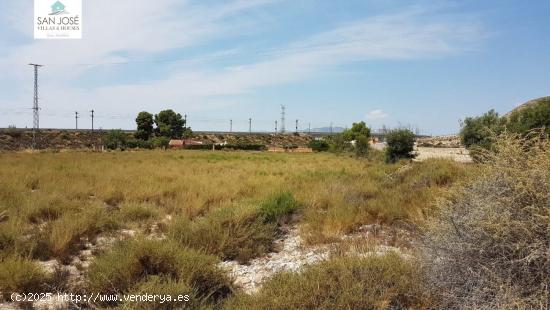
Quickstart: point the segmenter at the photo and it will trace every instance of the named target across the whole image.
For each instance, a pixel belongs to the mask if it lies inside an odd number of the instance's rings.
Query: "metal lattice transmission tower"
[[[286,107],[283,105],[281,105],[281,133],[285,133],[285,111]]]
[[[33,113],[33,132],[32,147],[36,149],[36,135],[39,129],[39,105],[38,100],[39,102],[38,93],[38,68],[43,66],[38,64],[32,64],[32,63],[28,65],[30,65],[34,67],[34,90]]]
[[[92,128],[91,127],[93,133],[94,129],[94,115],[95,111],[93,109],[89,112],[91,112]]]

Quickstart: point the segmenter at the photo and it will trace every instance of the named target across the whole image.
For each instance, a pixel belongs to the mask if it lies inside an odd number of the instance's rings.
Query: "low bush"
[[[547,249],[550,242],[550,172],[550,142],[545,135],[524,139],[519,135],[504,135],[497,140],[490,151],[485,151],[481,173],[475,175],[468,185],[454,190],[454,194],[443,206],[440,217],[436,218],[426,233],[424,258],[434,295],[439,296],[437,308],[472,309],[516,309],[543,308],[548,305],[548,288],[550,284],[550,254]]]
[[[108,149],[114,150],[119,149],[124,149],[126,146],[126,137],[125,133],[121,130],[110,130],[105,136],[103,140],[104,145]]]
[[[394,162],[401,158],[412,158],[415,156],[412,154],[414,147],[415,137],[414,133],[407,129],[395,129],[386,134],[385,138],[387,143],[386,152],[386,162]]]
[[[299,209],[299,203],[295,199],[291,192],[284,192],[274,195],[262,203],[260,207],[260,211],[263,216],[267,222],[282,223],[290,221],[290,216]]]
[[[312,140],[308,145],[313,151],[320,152],[328,151],[329,149],[329,144],[327,141],[323,140]]]
[[[205,216],[190,220],[186,218],[181,218],[175,221],[169,227],[169,237],[184,246],[196,249],[206,253],[218,256],[223,260],[235,259],[241,262],[246,262],[251,259],[266,253],[271,249],[271,245],[277,234],[277,228],[275,224],[271,223],[265,223],[263,218],[258,214],[257,210],[251,208],[237,207],[235,208],[226,208],[213,210]]]
[[[364,258],[354,257],[347,257],[337,258],[307,267],[300,273],[287,272],[278,274],[266,282],[258,293],[253,295],[239,294],[229,300],[226,304],[226,309],[416,309],[426,307],[427,303],[423,293],[421,284],[422,280],[416,267],[413,262],[405,260],[393,253],[382,256],[373,256]]]
[[[368,155],[370,148],[369,142],[369,138],[368,137],[363,135],[358,135],[355,141],[355,152],[356,156],[361,157],[365,157]]]
[[[19,257],[10,256],[0,259],[0,293],[1,291],[0,297],[7,301],[10,297],[11,293],[38,293],[42,291],[49,280],[49,278],[39,265],[31,260]]]
[[[190,249],[183,249],[176,243],[164,240],[154,240],[140,238],[118,244],[114,249],[101,255],[94,260],[89,269],[88,276],[88,289],[93,292],[112,294],[143,290],[144,286],[151,288],[152,281],[159,281],[161,288],[157,287],[157,291],[172,281],[178,283],[179,288],[189,288],[190,292],[179,292],[194,294],[199,298],[212,303],[216,303],[230,294],[233,290],[232,284],[223,271],[219,270],[216,266],[217,259],[211,256],[200,254]]]
[[[128,140],[126,144],[127,147],[133,149],[137,148],[142,149],[151,149],[153,148],[153,144],[152,142],[148,140],[132,139],[130,140]]]
[[[131,204],[127,205],[123,205],[120,210],[121,212],[121,219],[125,220],[137,222],[157,218],[159,217],[159,212],[156,206],[147,204]]]
[[[169,147],[170,138],[162,136],[158,137],[155,137],[150,140],[153,148],[160,148],[165,149]]]

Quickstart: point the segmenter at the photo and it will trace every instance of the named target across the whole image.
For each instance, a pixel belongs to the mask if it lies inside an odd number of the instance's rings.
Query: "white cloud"
[[[365,117],[366,117],[367,120],[379,120],[387,118],[389,116],[387,113],[380,109],[376,109],[367,113]]]
[[[52,110],[91,109],[102,110],[111,115],[131,115],[143,109],[154,111],[162,104],[188,111],[213,108],[234,101],[231,97],[256,91],[262,87],[298,82],[322,74],[330,67],[364,61],[446,56],[464,51],[479,35],[479,29],[470,23],[435,21],[416,9],[397,14],[382,15],[355,21],[276,48],[251,52],[256,62],[242,63],[231,67],[210,69],[206,57],[191,64],[180,64],[169,68],[170,64],[165,64],[167,73],[164,79],[146,80],[145,82],[83,88],[70,87],[72,80],[83,76],[90,68],[86,66],[49,65],[41,73],[41,101]],[[273,0],[235,1],[222,5],[204,7],[193,5],[189,1],[159,0],[151,7],[151,2],[128,0],[95,0],[85,7],[83,34],[85,39],[72,41],[34,41],[29,45],[9,47],[7,56],[0,61],[0,70],[11,73],[3,76],[7,80],[28,81],[30,69],[25,65],[30,61],[49,64],[75,64],[125,61],[120,52],[141,58],[176,49],[181,49],[233,35],[245,30],[241,24],[249,25],[251,20],[239,19],[242,24],[232,19],[227,23],[225,19],[241,12],[273,2]],[[16,108],[27,107],[30,89],[25,89],[24,96],[14,100]],[[388,115],[381,110],[373,110],[366,115],[370,119],[381,119]],[[229,55],[236,50],[246,53],[239,45]],[[113,67],[111,72],[116,73],[119,68]],[[225,51],[217,51],[221,55],[225,55]]]

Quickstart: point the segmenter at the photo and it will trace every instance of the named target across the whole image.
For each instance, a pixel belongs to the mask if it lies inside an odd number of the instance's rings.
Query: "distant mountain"
[[[311,132],[330,133],[331,131],[331,127],[322,127],[320,128],[313,128],[312,127]],[[346,129],[342,127],[332,127],[332,132],[335,133],[339,133],[344,131]]]

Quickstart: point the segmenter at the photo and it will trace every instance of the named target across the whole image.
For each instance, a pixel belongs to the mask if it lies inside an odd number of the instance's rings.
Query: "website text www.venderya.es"
[[[91,304],[114,303],[138,303],[143,302],[164,304],[171,303],[184,303],[190,301],[190,295],[186,294],[152,294],[148,293],[136,294],[105,294],[91,293],[87,294],[59,293],[12,293],[10,297],[13,302],[26,302],[49,301],[62,301],[77,304],[87,303]]]

